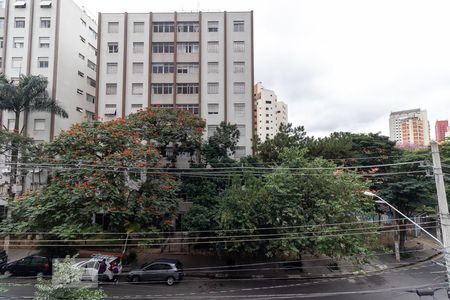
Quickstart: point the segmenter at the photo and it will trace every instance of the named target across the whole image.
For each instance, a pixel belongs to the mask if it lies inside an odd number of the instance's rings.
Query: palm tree
[[[49,98],[47,90],[48,81],[45,77],[31,75],[21,76],[17,85],[12,80],[8,80],[4,75],[0,75],[0,111],[6,111],[14,113],[15,117],[14,130],[17,134],[22,134],[27,122],[26,121],[26,116],[31,112],[48,112],[64,118],[68,118],[68,114],[59,104],[56,100]],[[24,125],[21,131],[19,130],[20,124],[20,118],[23,112],[25,116]]]

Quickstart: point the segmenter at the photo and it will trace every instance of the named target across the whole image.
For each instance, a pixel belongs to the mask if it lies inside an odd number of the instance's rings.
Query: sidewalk
[[[396,261],[394,253],[382,254],[378,253],[373,256],[364,264],[358,265],[349,260],[340,261],[337,266],[332,265],[333,261],[327,257],[311,255],[304,255],[302,258],[302,265],[295,261],[287,262],[280,262],[280,260],[248,259],[240,259],[232,263],[228,259],[209,256],[197,256],[165,253],[159,254],[148,253],[142,252],[138,253],[138,261],[126,269],[132,269],[158,258],[171,258],[180,260],[184,265],[186,276],[195,277],[218,278],[270,278],[275,279],[300,278],[313,278],[336,277],[377,272],[408,266],[436,257],[440,252],[437,245],[429,239],[424,237],[408,240],[405,245],[406,249],[400,262]]]

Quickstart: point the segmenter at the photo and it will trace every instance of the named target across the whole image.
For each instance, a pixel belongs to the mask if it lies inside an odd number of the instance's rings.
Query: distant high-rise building
[[[441,121],[436,121],[435,128],[436,140],[437,142],[441,142],[445,140],[447,132],[449,132],[449,124],[448,120],[443,120]]]
[[[60,102],[61,106],[69,113],[69,119],[63,119],[46,112],[35,112],[22,115],[20,127],[24,127],[26,135],[33,138],[38,142],[49,141],[63,129],[68,129],[70,125],[93,117],[95,112],[97,41],[97,24],[95,19],[71,0],[29,0],[25,1],[9,0],[0,0],[0,71],[15,82],[23,75],[40,75],[48,78],[48,85],[47,89],[50,96]],[[9,129],[13,129],[15,117],[11,112],[0,112],[0,124]]]
[[[207,136],[213,135],[221,122],[236,124],[240,130],[241,136],[234,156],[238,158],[252,153],[253,117],[253,12],[173,12],[171,13],[103,13],[99,15],[98,98],[96,113],[106,121],[119,117],[124,117],[142,108],[155,105],[168,109],[177,107],[188,110],[206,120],[207,126]]]
[[[255,108],[255,131],[261,142],[274,137],[279,131],[281,124],[288,125],[288,117],[287,104],[278,100],[277,96],[274,91],[270,90],[264,88],[261,83],[257,83],[254,88]]]
[[[392,112],[390,116],[390,139],[399,145],[404,146],[415,146],[422,147],[430,145],[430,129],[426,110],[414,109],[404,111]]]

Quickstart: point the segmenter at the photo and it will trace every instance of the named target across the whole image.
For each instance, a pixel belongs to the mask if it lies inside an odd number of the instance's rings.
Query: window
[[[2,49],[4,46],[4,38],[2,37],[0,37],[0,48]]]
[[[0,57],[0,68],[3,68],[3,59],[4,58]]]
[[[45,126],[46,120],[44,119],[35,119],[34,122],[34,130],[37,131],[41,131],[45,130]]]
[[[88,59],[88,64],[87,62],[88,67],[94,71],[96,71],[96,64],[93,62],[89,60]]]
[[[86,117],[89,122],[90,122],[94,121],[95,115],[95,113],[90,111],[87,111],[86,109]]]
[[[197,104],[179,104],[181,105],[176,105],[181,109],[186,110],[191,112],[191,113],[195,115],[199,115],[199,105]]]
[[[209,41],[207,44],[207,52],[210,53],[218,53],[219,51],[219,42],[217,41]]]
[[[52,1],[50,0],[43,0],[42,2],[41,0],[40,7],[43,8],[51,8],[52,4]]]
[[[234,62],[234,73],[245,73],[245,62]]]
[[[177,27],[177,31],[180,32],[199,32],[199,23],[197,22],[178,22]]]
[[[144,70],[144,63],[140,62],[134,62],[132,66],[132,70],[133,74],[143,74]]]
[[[245,83],[241,82],[235,82],[233,85],[233,93],[236,94],[244,94],[245,92]]]
[[[5,8],[5,0],[0,0],[0,8]]]
[[[208,73],[219,73],[219,63],[217,62],[208,62]]]
[[[109,117],[114,116],[118,113],[117,112],[116,104],[105,104],[105,111],[104,115]]]
[[[8,122],[7,127],[8,125],[8,130],[14,130],[15,126],[15,119],[8,119]]]
[[[174,32],[174,23],[172,22],[154,22],[153,25],[153,32],[158,33],[170,32]]]
[[[16,48],[24,48],[24,38],[22,37],[14,37],[13,40],[13,47]]]
[[[197,63],[178,63],[177,66],[177,73],[180,74],[198,74],[199,68],[199,64]]]
[[[237,125],[237,128],[240,134],[240,138],[242,138],[246,136],[246,126],[244,125]]]
[[[15,7],[18,8],[25,8],[26,6],[26,1],[20,1],[16,0],[14,4]]]
[[[4,18],[0,18],[0,29],[3,29],[4,27]]]
[[[50,48],[50,37],[40,37],[39,40],[39,47],[42,48]]]
[[[90,103],[95,103],[95,96],[91,95],[87,93],[86,94],[86,101]]]
[[[82,43],[86,43],[86,39],[82,36],[80,34],[80,39]]]
[[[172,63],[156,63],[152,65],[152,72],[156,74],[163,74],[174,73],[174,67]]]
[[[92,87],[96,88],[96,80],[93,79],[88,76],[87,79],[87,83]]]
[[[218,94],[219,92],[219,83],[217,82],[211,82],[207,84],[207,93],[210,94]]]
[[[84,21],[81,17],[80,20],[82,26],[86,26],[87,25],[86,21]]]
[[[136,54],[140,54],[144,53],[144,42],[134,42],[133,45],[133,53]]]
[[[47,57],[38,57],[38,68],[48,68],[49,66],[49,58]]]
[[[194,42],[187,42],[185,43],[178,43],[177,46],[177,52],[180,53],[198,53],[199,51],[199,44]]]
[[[40,28],[50,28],[51,26],[51,19],[47,17],[43,17],[41,18],[40,19]]]
[[[136,113],[143,108],[143,105],[141,104],[131,104],[131,109],[132,113]]]
[[[117,42],[109,42],[108,45],[108,52],[111,53],[118,53],[119,51],[119,47]]]
[[[117,74],[118,70],[118,63],[107,63],[107,74]]]
[[[21,17],[16,17],[15,20],[15,28],[25,28],[25,18]]]
[[[153,92],[155,94],[172,94],[173,92],[173,86],[172,84],[162,83],[155,83],[157,84],[152,84]]]
[[[234,109],[235,117],[240,118],[246,117],[245,116],[245,103],[234,103]]]
[[[208,104],[208,115],[218,115],[219,111],[219,104]]]
[[[80,89],[77,89],[77,94],[82,95],[84,94],[84,91]]]
[[[234,155],[236,159],[240,158],[245,157],[246,153],[246,147],[244,146],[237,146],[235,149],[235,155]]]
[[[79,53],[79,57],[80,59],[85,60],[85,56],[83,54]]]
[[[115,83],[107,83],[106,86],[106,95],[116,95],[117,93],[117,84]]]
[[[143,83],[132,83],[132,95],[143,95]]]
[[[144,22],[134,22],[133,31],[135,33],[144,33],[144,30],[145,26]]]
[[[238,53],[243,52],[245,52],[245,45],[244,41],[235,41],[234,44],[234,52]]]
[[[118,33],[119,31],[119,23],[117,22],[108,22],[108,33]]]
[[[174,44],[172,43],[153,43],[153,53],[174,53]]]
[[[198,94],[199,92],[199,84],[195,83],[179,83],[181,84],[177,84],[177,94]]]
[[[207,132],[208,136],[209,137],[213,136],[216,132],[218,127],[218,125],[208,125],[207,129],[208,133]]]
[[[97,38],[97,32],[91,27],[89,27],[89,31],[93,39],[96,40]]]
[[[245,25],[244,21],[234,21],[233,23],[234,27],[232,28],[234,28],[234,32],[244,32],[244,26],[245,28],[244,24]]]
[[[218,32],[219,30],[219,22],[217,21],[208,21],[208,32]]]
[[[22,68],[22,64],[23,58],[21,57],[12,57],[12,68],[15,69],[20,69]]]

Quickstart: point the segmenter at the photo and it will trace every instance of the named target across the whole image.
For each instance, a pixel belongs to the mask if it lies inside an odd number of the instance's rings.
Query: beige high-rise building
[[[142,108],[154,105],[169,109],[176,107],[186,109],[206,120],[207,130],[205,137],[213,135],[219,124],[223,121],[238,125],[241,135],[236,153],[236,157],[252,154],[253,115],[253,12],[212,12],[176,13],[133,13],[99,14],[98,98],[96,111],[103,120],[108,120],[118,117],[124,117]]]
[[[255,115],[255,131],[261,142],[263,142],[274,137],[279,131],[281,124],[288,125],[288,113],[287,104],[278,100],[277,96],[274,91],[266,89],[262,86],[262,83],[257,83],[254,87]]]
[[[28,114],[26,118],[26,126],[21,122],[27,135],[38,141],[49,141],[63,129],[69,128],[71,124],[82,121],[86,118],[92,118],[95,112],[97,34],[97,25],[95,20],[83,9],[79,7],[71,0],[0,0],[0,72],[4,73],[7,77],[17,81],[20,75],[42,75],[49,80],[48,91],[50,96],[60,102],[69,115],[69,119],[62,119],[45,112],[33,113]],[[14,126],[14,117],[11,113],[3,112],[0,116],[0,124],[10,129]]]
[[[413,146],[424,147],[430,145],[430,129],[426,110],[415,109],[403,111],[392,112],[390,116],[390,139],[401,146]]]

